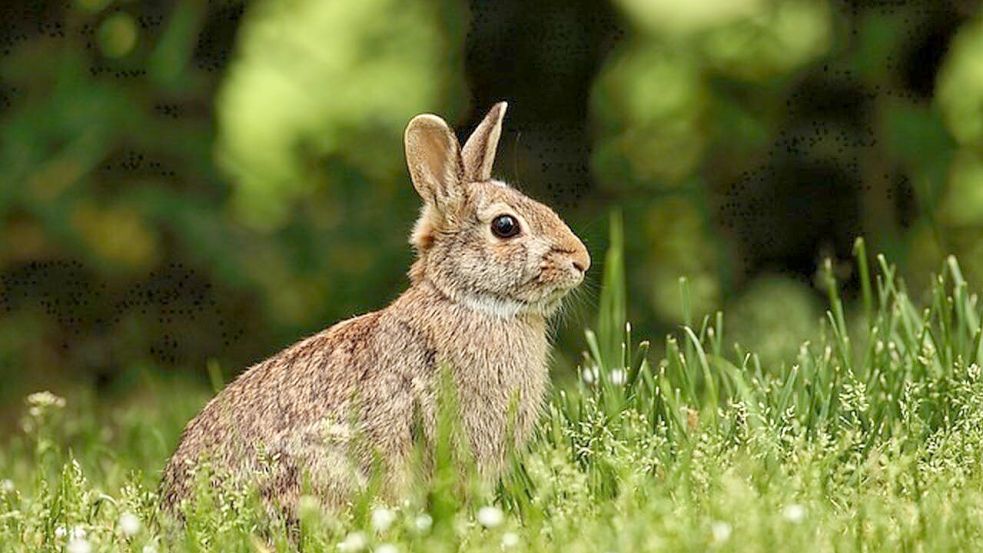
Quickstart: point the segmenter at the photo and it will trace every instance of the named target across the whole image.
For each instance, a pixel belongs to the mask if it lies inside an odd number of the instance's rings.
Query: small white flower
[[[618,386],[624,385],[626,381],[626,372],[622,369],[615,369],[610,372],[610,379],[612,384]]]
[[[80,540],[86,537],[87,533],[83,527],[79,526],[75,526],[71,531],[71,538]]]
[[[55,534],[56,538],[64,538],[67,534],[67,530],[64,526],[60,525],[55,528]]]
[[[792,523],[800,523],[805,517],[806,512],[805,507],[799,504],[790,504],[785,506],[782,512],[782,515],[784,519]]]
[[[26,399],[28,405],[43,408],[52,407],[57,408],[61,408],[65,407],[66,403],[65,399],[54,394],[48,391],[43,391],[30,394]]]
[[[346,553],[358,552],[364,550],[367,545],[367,539],[364,533],[356,531],[347,535],[344,541],[339,544],[339,550]]]
[[[500,526],[504,521],[504,514],[500,508],[493,506],[486,506],[479,509],[477,516],[477,521],[483,526],[487,528],[494,528]]]
[[[124,512],[119,519],[119,525],[120,529],[125,536],[130,537],[135,536],[141,530],[141,523],[139,518],[134,514],[130,512]]]
[[[729,523],[721,521],[714,521],[711,525],[711,532],[714,543],[722,543],[727,541],[730,537],[732,533],[732,527]]]
[[[598,380],[599,376],[599,370],[595,365],[590,367],[584,367],[582,370],[581,376],[585,384],[591,385]]]
[[[389,529],[390,527],[396,519],[396,515],[392,510],[385,508],[375,508],[371,515],[371,525],[376,532],[381,533]]]
[[[397,553],[399,552],[398,548],[394,545],[390,543],[384,543],[379,545],[375,548],[374,553]]]
[[[142,553],[158,553],[158,551],[156,545],[151,543],[151,544],[144,545],[142,549]]]
[[[428,532],[431,528],[433,523],[432,517],[428,513],[424,513],[415,517],[414,522],[414,526],[416,530],[422,533]]]
[[[68,544],[66,548],[66,553],[91,553],[92,547],[90,543],[83,538],[73,538]]]
[[[504,548],[512,548],[518,545],[520,540],[518,535],[513,532],[506,532],[502,535],[501,542],[501,546]]]
[[[0,484],[0,492],[7,494],[13,493],[15,490],[15,486],[12,480],[8,479],[4,479]]]

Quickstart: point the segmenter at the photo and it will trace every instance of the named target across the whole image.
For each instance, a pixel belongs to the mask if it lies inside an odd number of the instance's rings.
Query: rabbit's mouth
[[[543,264],[540,270],[527,279],[522,286],[529,286],[543,289],[543,297],[555,294],[565,295],[578,286],[583,282],[584,277],[583,273],[578,271],[574,272],[559,269],[552,265]]]
[[[536,301],[527,303],[532,311],[536,311],[546,317],[550,317],[559,310],[565,298],[573,288],[575,288],[577,283],[570,284],[564,283],[559,283],[549,289]]]

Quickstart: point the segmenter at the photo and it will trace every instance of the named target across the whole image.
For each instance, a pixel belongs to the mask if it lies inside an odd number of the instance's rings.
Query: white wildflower
[[[431,528],[433,523],[432,517],[428,513],[423,513],[414,518],[414,526],[416,530],[422,533],[428,532]]]
[[[92,547],[90,543],[83,538],[73,538],[68,544],[66,548],[66,553],[91,553]]]
[[[86,537],[87,533],[85,529],[81,526],[75,526],[71,531],[71,537],[74,539],[82,539]]]
[[[376,532],[381,533],[389,529],[390,527],[396,519],[396,514],[392,510],[385,508],[375,508],[371,515],[371,525]]]
[[[512,548],[518,545],[520,540],[518,535],[513,532],[506,532],[502,535],[501,542],[501,546],[504,548]]]
[[[61,539],[59,538],[64,538],[67,534],[67,530],[64,526],[60,525],[55,528],[55,537]]]
[[[612,384],[618,386],[624,385],[626,381],[626,371],[622,369],[613,369],[610,373],[610,379]]]
[[[65,399],[48,391],[43,391],[30,394],[26,399],[29,406],[43,409],[48,407],[61,408],[66,405]]]
[[[581,376],[585,384],[591,385],[596,382],[599,378],[599,370],[596,366],[589,367],[583,367]]]
[[[358,552],[364,550],[367,545],[367,539],[364,533],[356,531],[347,535],[344,541],[340,543],[338,547],[340,551],[347,553]]]
[[[500,508],[493,506],[486,506],[479,509],[477,516],[477,521],[483,526],[487,528],[494,528],[500,526],[504,521],[504,514]]]
[[[15,485],[13,481],[9,479],[5,479],[0,482],[0,492],[7,494],[13,493],[15,490]]]
[[[155,544],[151,543],[151,544],[144,545],[142,549],[142,553],[159,553]]]
[[[721,521],[714,521],[711,525],[711,532],[714,543],[724,543],[729,539],[732,533],[732,527],[729,523]]]
[[[786,505],[781,513],[784,519],[792,523],[799,523],[804,519],[806,512],[805,507],[799,504],[793,504]]]
[[[379,545],[374,549],[374,553],[398,553],[399,549],[394,545],[390,543],[384,543]]]
[[[141,521],[136,515],[130,512],[124,512],[119,519],[119,527],[123,534],[128,537],[132,537],[139,533],[141,526]]]

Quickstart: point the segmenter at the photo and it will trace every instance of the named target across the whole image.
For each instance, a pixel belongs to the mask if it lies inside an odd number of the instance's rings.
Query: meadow
[[[472,485],[454,460],[450,440],[438,442],[434,475],[401,505],[381,505],[368,490],[342,516],[324,512],[313,497],[302,497],[297,524],[267,523],[250,493],[203,487],[182,528],[169,527],[155,511],[158,475],[184,424],[207,400],[211,391],[149,371],[133,373],[145,392],[109,406],[84,391],[64,398],[43,392],[26,397],[20,430],[4,438],[0,458],[0,551],[105,551],[545,551],[971,551],[983,546],[983,383],[980,305],[952,257],[940,269],[928,291],[913,297],[884,256],[869,256],[858,239],[855,264],[861,282],[856,316],[845,308],[830,264],[822,272],[830,307],[815,336],[804,337],[795,357],[771,364],[729,340],[726,313],[700,317],[690,313],[687,281],[679,282],[685,322],[657,348],[633,335],[627,320],[620,227],[613,225],[593,329],[587,330],[577,384],[557,386],[530,451],[516,457],[508,475],[491,490]]]

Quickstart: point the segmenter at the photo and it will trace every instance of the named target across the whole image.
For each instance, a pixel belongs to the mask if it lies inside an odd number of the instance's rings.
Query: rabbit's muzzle
[[[591,263],[589,255],[585,247],[578,242],[579,247],[553,247],[544,258],[540,268],[539,283],[553,289],[549,292],[566,292],[580,284],[583,280],[585,274]]]
[[[573,280],[572,287],[580,284],[591,264],[591,259],[589,253],[584,245],[576,236],[571,233],[565,243],[559,246],[555,246],[551,249],[551,253],[555,255],[554,263],[561,265],[565,265]]]

